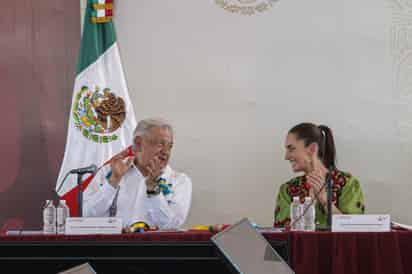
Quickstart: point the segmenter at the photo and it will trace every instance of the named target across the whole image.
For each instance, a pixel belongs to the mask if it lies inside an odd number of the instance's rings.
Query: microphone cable
[[[320,191],[316,192],[314,196],[315,196],[314,199],[312,199],[311,203],[305,208],[304,209],[302,213],[290,224],[290,228],[294,226],[296,223],[297,222],[301,220],[308,210],[314,203],[317,200],[320,193],[325,187],[327,184],[329,179],[331,181],[330,174],[329,172],[325,179],[325,181],[322,186],[319,190]]]
[[[68,171],[60,184],[57,190],[56,191],[57,195],[58,194],[62,187],[64,183],[67,178],[71,173],[71,171]]]

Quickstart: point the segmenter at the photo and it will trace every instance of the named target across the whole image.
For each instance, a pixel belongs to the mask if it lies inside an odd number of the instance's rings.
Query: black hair
[[[318,156],[327,169],[336,169],[336,153],[335,144],[332,132],[330,128],[324,125],[320,125],[318,126],[312,123],[302,123],[293,127],[289,132],[295,134],[296,138],[304,141],[305,147],[315,142],[318,146]]]

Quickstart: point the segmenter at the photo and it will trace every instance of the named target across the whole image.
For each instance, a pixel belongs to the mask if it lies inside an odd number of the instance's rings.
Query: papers
[[[162,229],[158,230],[149,230],[142,232],[132,232],[135,233],[169,233],[180,232],[184,232],[188,230],[185,229]]]
[[[397,228],[408,230],[411,230],[412,232],[412,227],[411,225],[407,225],[399,223],[392,221],[391,222],[392,227],[396,229]]]
[[[6,233],[6,235],[14,236],[27,235],[43,235],[43,231],[41,230],[8,230]]]
[[[257,231],[261,233],[277,233],[285,231],[285,229],[284,228],[272,227],[260,227],[262,228],[257,228]]]

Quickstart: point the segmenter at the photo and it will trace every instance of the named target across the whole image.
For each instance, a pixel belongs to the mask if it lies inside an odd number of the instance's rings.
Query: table
[[[53,273],[89,260],[99,273],[165,273],[187,273],[188,269],[193,273],[206,272],[219,274],[232,272],[210,240],[212,234],[208,232],[189,232],[154,232],[139,234],[105,236],[101,235],[75,236],[0,236],[0,265],[3,266],[35,269],[37,267],[44,267],[48,269],[53,269]],[[366,273],[383,274],[407,274],[412,273],[412,231],[393,231],[381,233],[366,232],[360,233],[304,232],[265,233],[264,235],[275,248],[290,264],[297,274],[362,274]],[[123,272],[115,271],[115,269],[123,268]],[[48,272],[34,271],[39,274]]]
[[[230,273],[237,273],[223,257],[210,240],[212,233],[204,231],[188,231],[186,232],[149,232],[133,234],[111,235],[92,235],[82,236],[46,235],[0,236],[0,266],[4,269],[5,267],[13,269],[11,273],[22,273],[26,271],[33,273],[56,273],[88,261],[98,273],[200,273],[199,271],[219,274]],[[276,250],[288,261],[289,259],[288,234],[278,233],[270,233],[271,235],[265,235]]]

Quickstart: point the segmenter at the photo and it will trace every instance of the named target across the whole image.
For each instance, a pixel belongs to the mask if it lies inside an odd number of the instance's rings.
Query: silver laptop
[[[248,274],[294,274],[294,272],[284,260],[277,253],[263,236],[255,229],[247,218],[245,218],[240,221],[229,228],[215,235],[211,238],[213,242],[220,250],[239,273]]]
[[[96,274],[96,273],[92,267],[91,267],[89,263],[84,263],[84,264],[74,267],[62,272],[57,273],[59,274]]]

